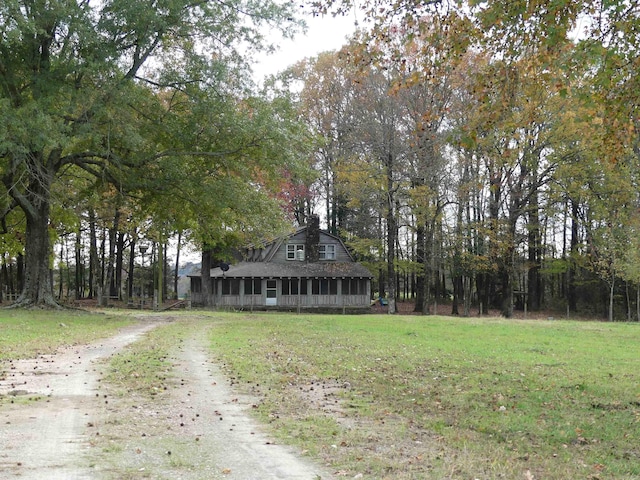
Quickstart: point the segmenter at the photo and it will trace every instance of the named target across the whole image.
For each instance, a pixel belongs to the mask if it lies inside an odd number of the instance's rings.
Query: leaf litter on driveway
[[[190,337],[176,348],[173,370],[180,381],[168,393],[151,398],[140,398],[135,394],[115,395],[101,382],[98,364],[164,322],[159,318],[124,329],[117,335],[88,346],[70,347],[54,355],[2,365],[7,374],[0,382],[0,395],[4,397],[0,405],[0,478],[64,480],[87,479],[171,479],[312,480],[333,478],[325,468],[299,456],[294,450],[277,444],[267,436],[250,416],[251,400],[235,393],[216,365],[210,362],[203,344],[196,338]]]

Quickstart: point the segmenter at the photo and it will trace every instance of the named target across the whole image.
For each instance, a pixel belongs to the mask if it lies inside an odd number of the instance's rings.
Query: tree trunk
[[[98,263],[100,274],[99,279],[97,282],[97,288],[96,297],[99,305],[103,304],[103,296],[105,295],[105,291],[104,287],[105,283],[107,259],[106,252],[107,230],[105,226],[101,230],[100,244],[99,251]]]
[[[115,266],[114,279],[113,283],[114,287],[113,295],[117,297],[120,300],[122,300],[122,288],[123,286],[122,277],[124,262],[125,234],[124,232],[118,232],[117,236],[116,247],[116,257]]]
[[[90,239],[89,257],[89,298],[95,298],[97,289],[98,279],[99,263],[97,243],[96,220],[95,212],[91,209],[88,211]]]
[[[75,300],[80,300],[81,296],[81,287],[83,279],[83,273],[82,271],[83,267],[81,259],[81,237],[80,230],[79,227],[77,232],[76,230],[75,241],[75,291],[74,296]]]
[[[468,276],[463,276],[463,289],[464,293],[463,295],[464,313],[464,317],[470,317],[471,302],[472,282],[472,278]]]
[[[8,266],[8,261],[10,262],[11,260],[10,256],[7,261],[7,255],[4,255],[2,265],[2,273],[5,280],[4,283],[7,289],[7,292],[11,294],[11,299],[14,299],[13,295],[17,292],[15,292],[15,286],[14,288],[15,283],[13,277],[13,270],[11,262]]]
[[[614,317],[613,312],[614,314],[614,297],[615,279],[612,279],[611,284],[610,282],[609,296],[608,317],[609,322],[613,322]]]
[[[424,233],[423,268],[422,270],[424,279],[422,286],[422,313],[425,315],[431,313],[432,301],[431,294],[434,283],[433,261],[434,241],[434,226],[432,221],[426,223]]]
[[[115,292],[113,292],[114,285],[113,281],[114,275],[114,267],[116,247],[116,236],[119,226],[120,211],[116,208],[112,227],[108,229],[109,252],[106,261],[106,273],[103,278],[102,291],[104,295],[101,300],[102,306],[107,306],[109,301],[110,297],[115,296]]]
[[[387,161],[387,189],[388,201],[386,218],[387,228],[387,247],[388,251],[387,260],[387,277],[389,293],[388,298],[388,314],[394,314],[397,312],[396,307],[396,278],[395,261],[396,257],[395,252],[398,227],[397,226],[394,209],[395,202],[393,192],[393,157],[389,153]]]
[[[455,273],[452,277],[453,288],[452,311],[452,315],[459,315],[458,304],[461,297],[464,301],[463,285],[462,287],[463,280],[460,274]]]
[[[24,282],[22,292],[15,306],[33,306],[60,307],[54,298],[49,265],[51,252],[51,247],[49,238],[50,186],[39,184],[31,187],[36,190],[31,196],[35,197],[32,203],[32,208],[25,211],[26,218],[25,243],[25,261]]]
[[[424,316],[430,313],[429,306],[430,297],[429,292],[430,285],[431,271],[430,265],[427,258],[427,251],[425,248],[425,261],[423,267],[423,274],[424,280],[422,284],[422,302],[421,311]]]
[[[395,233],[396,229],[395,222],[395,218],[392,212],[387,219],[392,223],[389,225],[388,240],[389,244],[388,249],[387,268],[388,302],[388,314],[396,314],[396,282],[395,259]]]
[[[425,267],[424,269],[425,261],[425,228],[421,221],[418,221],[418,225],[416,231],[416,263],[418,264],[416,278],[416,295],[414,312],[424,312],[424,301]]]
[[[135,271],[135,258],[136,246],[135,235],[133,235],[130,244],[130,249],[128,269],[127,286],[127,295],[128,301],[131,305],[133,302],[134,285]]]
[[[2,255],[2,264],[0,268],[1,270],[2,284],[6,288],[7,293],[11,293],[10,285],[10,281],[7,266],[7,255],[6,253]],[[2,293],[0,290],[0,300],[3,299]]]
[[[515,244],[513,240],[515,236],[517,214],[512,214],[510,218],[508,233],[509,231],[508,245],[504,252],[504,254],[501,276],[502,283],[501,314],[506,318],[511,318],[513,315],[514,294],[513,296],[515,273],[514,257],[515,255]]]
[[[505,268],[502,275],[502,289],[503,287],[501,306],[501,314],[506,318],[511,318],[513,315],[513,289],[511,269]]]
[[[571,221],[570,256],[567,274],[568,274],[567,284],[567,299],[569,311],[574,313],[577,312],[576,271],[577,267],[576,266],[575,257],[578,253],[579,234],[578,229],[578,219],[579,207],[578,202],[571,200],[571,207],[572,210]]]
[[[208,307],[212,306],[211,298],[211,269],[212,251],[205,246],[202,251],[201,274],[201,283],[203,299],[203,306]]]
[[[178,293],[179,281],[179,263],[180,259],[181,247],[182,232],[179,232],[178,235],[176,251],[176,256],[174,276],[173,280],[174,286],[174,290],[175,298],[178,299],[179,297]]]
[[[168,284],[169,286],[168,277],[170,271],[168,267],[168,241],[165,240],[163,247],[163,282],[162,297],[165,301],[168,297]]]
[[[379,298],[386,298],[386,279],[384,271],[381,267],[378,270],[378,294]]]
[[[57,298],[58,296],[58,301],[62,301],[64,293],[64,276],[63,272],[64,268],[64,247],[63,243],[60,244],[59,265],[59,278],[58,293]]]
[[[542,290],[540,271],[541,267],[541,245],[540,222],[538,208],[538,199],[537,194],[532,194],[530,199],[529,214],[528,237],[528,268],[527,273],[528,277],[527,288],[527,295],[528,309],[531,311],[540,311]]]
[[[154,296],[154,309],[161,309],[163,304],[164,278],[164,245],[161,241],[157,243],[157,260],[156,275],[157,279],[155,283]]]
[[[19,253],[16,257],[16,283],[17,287],[14,292],[15,293],[21,292],[24,288],[25,278],[25,260],[23,254]]]

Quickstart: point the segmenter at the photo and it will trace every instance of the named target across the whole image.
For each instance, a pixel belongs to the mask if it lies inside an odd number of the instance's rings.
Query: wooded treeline
[[[157,290],[170,294],[177,257],[167,260],[166,244],[188,242],[205,252],[204,258],[223,257],[228,247],[282,233],[291,219],[303,224],[310,213],[320,213],[330,231],[343,235],[355,256],[375,273],[377,293],[389,299],[389,312],[396,312],[396,300],[415,299],[417,310],[428,314],[444,302],[461,315],[498,309],[509,318],[515,309],[623,319],[640,319],[639,176],[640,6],[623,0],[530,0],[358,2],[334,0],[310,2],[316,11],[359,9],[366,26],[340,52],[328,52],[290,67],[258,93],[248,80],[248,61],[237,45],[268,46],[258,27],[267,24],[290,34],[297,24],[292,5],[238,1],[220,3],[165,0],[151,8],[145,1],[49,2],[18,0],[0,4],[0,139],[2,290],[19,295],[18,305],[55,305],[59,298],[128,298]]]
[[[136,307],[149,307],[162,300],[177,298],[182,235],[177,235],[177,239],[167,239],[163,242],[142,236],[138,228],[128,231],[118,224],[122,219],[122,212],[117,211],[112,219],[100,218],[96,211],[82,212],[76,231],[62,230],[55,243],[50,281],[53,287],[55,297],[64,304],[77,304],[81,300],[93,300],[99,304],[105,305],[115,302],[123,302]],[[6,252],[3,259],[0,281],[2,288],[2,300],[15,301],[22,291],[24,278],[24,257],[19,253],[13,260]],[[170,246],[172,254],[168,256]]]
[[[640,26],[639,6],[613,2],[593,11],[594,2],[517,2],[479,2],[486,11],[455,9],[456,2],[365,3],[376,10],[373,33],[361,33],[339,52],[328,52],[295,65],[278,79],[285,90],[296,90],[301,113],[323,142],[314,159],[320,179],[311,186],[305,209],[324,211],[330,230],[344,236],[355,253],[377,274],[379,294],[389,298],[390,311],[396,311],[395,299],[416,299],[416,311],[431,312],[444,302],[451,305],[451,313],[464,315],[496,309],[509,318],[517,310],[533,311],[552,310],[551,315],[579,315],[632,320],[640,319],[640,266],[638,252],[640,151],[638,147],[637,41],[631,25]],[[580,20],[589,26],[584,32],[575,30]]]
[[[142,262],[141,242],[148,242],[147,269],[141,269],[139,290],[151,282],[150,264],[157,270],[165,264],[164,247],[173,236],[208,248],[246,241],[281,231],[284,222],[279,195],[284,181],[304,174],[308,142],[304,125],[298,122],[287,99],[258,94],[251,80],[250,55],[271,47],[263,32],[274,29],[287,38],[300,27],[292,5],[238,0],[219,2],[180,0],[109,0],[98,2],[13,0],[0,3],[0,250],[3,254],[2,291],[16,296],[15,305],[57,307],[60,298],[131,298],[135,287],[134,267]],[[164,275],[154,274],[154,290],[164,291]]]

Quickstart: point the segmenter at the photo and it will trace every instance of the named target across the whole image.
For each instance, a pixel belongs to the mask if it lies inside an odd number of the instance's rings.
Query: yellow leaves
[[[440,193],[427,185],[419,185],[411,189],[409,193],[410,199],[410,203],[413,204],[415,211],[420,213],[424,216],[429,217],[436,209],[434,199]]]
[[[375,162],[371,162],[366,158],[353,158],[336,167],[336,183],[343,192],[349,192],[349,207],[360,207],[364,204],[368,203],[380,193],[384,191],[385,185],[385,178],[375,166]]]

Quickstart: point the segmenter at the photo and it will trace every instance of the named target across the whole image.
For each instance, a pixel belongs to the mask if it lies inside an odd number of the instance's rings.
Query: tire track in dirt
[[[0,479],[92,480],[153,479],[189,480],[212,479],[239,480],[326,480],[334,478],[326,469],[296,454],[295,450],[275,443],[250,415],[252,399],[235,392],[217,365],[210,360],[203,328],[196,328],[177,344],[171,355],[173,376],[168,389],[151,398],[143,397],[133,392],[123,394],[99,379],[104,367],[104,361],[157,326],[171,322],[171,318],[154,317],[122,330],[116,335],[90,345],[64,348],[54,355],[42,355],[35,359],[2,363],[0,370],[7,371],[0,383],[0,395],[4,397],[0,410]]]
[[[57,480],[94,479],[96,474],[83,456],[90,447],[90,427],[95,420],[101,402],[96,393],[99,380],[95,362],[112,355],[125,346],[137,340],[140,336],[159,325],[159,322],[144,322],[122,329],[118,334],[90,345],[68,347],[53,355],[42,355],[35,359],[7,362],[2,369],[7,371],[5,378],[0,381],[0,395],[7,395],[13,399],[13,403],[5,405],[0,409],[0,477],[4,479],[16,478]]]
[[[250,399],[235,392],[228,385],[228,381],[221,372],[216,364],[210,361],[205,348],[198,339],[192,337],[181,347],[176,366],[187,381],[183,387],[182,404],[188,412],[199,413],[198,421],[192,423],[190,427],[194,435],[201,435],[201,439],[209,437],[213,461],[217,464],[217,470],[225,473],[225,478],[239,480],[301,480],[328,479],[332,476],[322,468],[296,455],[293,449],[277,444],[264,433],[248,412],[252,407]]]
[[[209,358],[203,329],[196,328],[178,343],[171,354],[172,372],[166,382],[167,390],[150,398],[133,393],[125,397],[109,394],[108,414],[101,424],[99,445],[105,452],[97,462],[103,478],[113,480],[124,478],[187,480],[327,480],[334,478],[326,469],[296,454],[295,450],[275,443],[249,414],[252,407],[251,399],[236,392],[229,386],[229,381]]]

